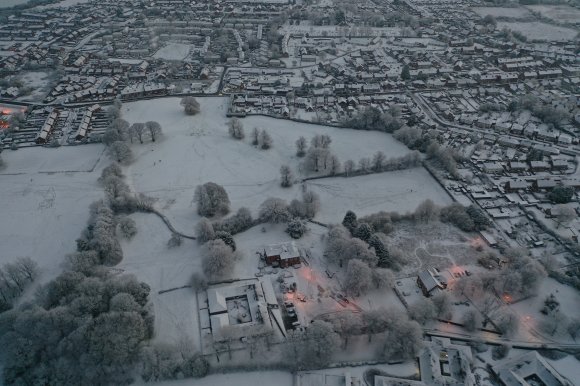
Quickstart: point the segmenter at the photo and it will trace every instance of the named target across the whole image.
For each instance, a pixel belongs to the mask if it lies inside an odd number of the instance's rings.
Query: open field
[[[413,210],[422,202],[429,199],[440,205],[445,205],[451,203],[451,199],[424,168],[414,168],[412,169],[347,178],[339,177],[310,181],[306,183],[312,190],[320,195],[323,204],[316,220],[327,223],[339,223],[348,209],[353,210],[359,217],[381,211],[396,211],[402,214]]]
[[[553,20],[557,22],[563,22],[580,23],[580,10],[577,8],[571,7],[567,5],[531,5],[526,7],[527,8],[535,12],[539,12],[543,16]]]
[[[574,29],[556,26],[540,22],[503,22],[501,21],[497,23],[497,28],[500,29],[507,28],[513,31],[517,31],[526,36],[528,40],[547,41],[567,41],[572,39],[578,34]]]
[[[62,7],[69,7],[73,6],[90,2],[91,0],[62,0],[55,2],[55,3],[42,6],[35,7],[33,11],[40,11],[46,9],[50,9]]]
[[[4,1],[0,2],[0,8],[9,8],[14,6],[26,4],[29,1],[27,0],[2,0]]]
[[[259,206],[267,197],[279,197],[288,200],[301,197],[302,190],[299,184],[287,189],[279,187],[279,169],[282,164],[289,164],[298,176],[302,175],[302,159],[295,156],[294,141],[302,135],[308,139],[316,134],[329,134],[332,138],[331,150],[342,160],[354,157],[370,156],[381,149],[390,157],[404,156],[410,151],[387,134],[365,131],[363,136],[359,131],[306,124],[258,116],[242,119],[247,137],[241,142],[228,136],[226,116],[227,98],[200,98],[201,113],[193,117],[184,115],[177,97],[123,104],[123,117],[131,123],[156,120],[163,126],[164,137],[155,143],[133,144],[136,161],[126,168],[127,180],[134,190],[155,197],[157,208],[165,214],[179,231],[193,236],[198,217],[192,199],[195,186],[210,181],[223,185],[228,193],[233,211],[245,205],[256,215]],[[188,240],[179,248],[168,250],[165,244],[171,235],[164,224],[155,216],[133,215],[140,231],[132,241],[123,241],[124,259],[117,268],[136,275],[151,286],[159,340],[175,342],[185,339],[191,340],[199,347],[199,325],[195,298],[188,288],[162,294],[157,291],[186,285],[193,272],[200,271],[201,251],[197,243]],[[447,204],[451,200],[423,168],[357,177],[324,179],[306,184],[321,195],[321,211],[317,219],[324,222],[339,222],[348,208],[362,215],[384,210],[412,211],[424,199],[431,198],[439,204]],[[324,273],[329,264],[323,257],[325,228],[310,224],[311,231],[297,242],[302,250],[309,250],[310,266],[288,270],[308,300],[300,304],[303,321],[326,312],[345,311],[329,294],[343,291],[339,275],[331,280]],[[285,225],[256,226],[234,237],[242,257],[236,264],[233,278],[252,278],[259,272],[260,261],[255,253],[266,245],[291,240],[284,231]],[[373,291],[357,300],[363,309],[370,307],[404,308],[391,291]],[[273,139],[274,147],[268,150],[258,150],[250,144],[250,133],[253,127],[266,128]]]
[[[25,87],[31,88],[31,94],[23,96],[17,99],[24,101],[41,101],[46,95],[50,90],[50,78],[49,80],[50,74],[42,71],[33,71],[29,72],[25,72],[18,76],[18,79],[23,83]]]
[[[91,145],[87,146],[69,146],[57,148],[36,147],[14,151],[6,151],[2,153],[8,167],[0,172],[0,176],[7,174],[37,174],[42,173],[91,172],[101,160],[106,164],[108,159],[104,152],[104,146],[98,145]]]
[[[542,320],[547,318],[540,312],[546,299],[550,294],[554,295],[560,304],[560,315],[559,319],[563,320],[566,318],[580,318],[580,310],[577,305],[580,304],[580,293],[573,288],[559,283],[551,278],[546,278],[539,287],[538,295],[528,298],[509,307],[517,312],[522,322],[526,324],[528,328],[533,328],[540,331],[539,326]],[[553,340],[565,342],[570,341],[570,336],[563,331],[560,331],[552,336],[542,332],[545,337]]]
[[[198,244],[194,241],[184,239],[180,247],[170,249],[165,245],[171,236],[170,232],[158,217],[150,214],[136,214],[130,216],[136,221],[138,232],[131,241],[121,240],[124,256],[123,261],[115,267],[127,273],[135,274],[139,280],[146,282],[151,288],[150,298],[154,307],[156,331],[156,340],[175,344],[185,341],[192,341],[198,348],[199,334],[195,300],[195,296],[191,289],[187,288],[158,295],[159,291],[187,285],[193,272],[200,271],[201,258]]]
[[[182,60],[187,57],[192,46],[188,44],[169,42],[161,48],[154,54],[154,58],[158,59],[175,60]]]
[[[475,7],[471,9],[476,13],[482,17],[489,15],[496,17],[507,18],[519,19],[533,16],[527,9],[522,7],[520,8],[496,7]]]
[[[257,384],[284,386],[291,386],[294,384],[293,379],[293,374],[289,372],[277,371],[257,371],[255,372],[248,372],[210,375],[202,379],[188,379],[172,381],[157,382],[153,383],[139,382],[134,383],[134,385],[143,385],[170,386],[228,386],[232,385],[241,386],[253,386]]]
[[[256,214],[259,206],[267,197],[279,197],[289,200],[302,196],[299,186],[289,189],[279,187],[279,168],[284,164],[288,164],[296,175],[300,174],[302,159],[295,156],[295,142],[301,135],[308,139],[317,134],[329,134],[332,138],[331,150],[343,161],[351,157],[371,156],[378,150],[384,151],[389,158],[406,154],[410,151],[387,134],[376,132],[359,132],[354,130],[299,123],[264,117],[249,117],[242,120],[247,137],[241,142],[228,137],[226,112],[227,98],[199,98],[202,113],[192,117],[184,114],[177,97],[124,104],[123,117],[131,123],[157,120],[162,126],[165,134],[163,139],[155,143],[137,144],[132,146],[137,159],[127,170],[129,181],[135,190],[159,199],[157,205],[171,220],[178,229],[190,234],[198,219],[192,199],[195,187],[209,181],[224,185],[232,203],[232,212],[245,205]],[[273,147],[268,150],[260,150],[251,145],[249,138],[254,127],[267,129],[273,140]],[[373,176],[365,179],[371,181]],[[410,183],[410,178],[404,183]]]
[[[108,163],[100,158],[103,148],[100,144],[80,147],[63,147],[56,149],[38,148],[3,152],[2,156],[8,165],[0,174],[0,197],[2,197],[2,220],[0,224],[0,244],[3,250],[0,263],[8,262],[18,257],[27,256],[38,262],[41,270],[41,283],[50,280],[61,272],[65,254],[75,251],[75,240],[85,226],[89,213],[89,204],[103,197],[103,193],[97,182],[101,168]]]

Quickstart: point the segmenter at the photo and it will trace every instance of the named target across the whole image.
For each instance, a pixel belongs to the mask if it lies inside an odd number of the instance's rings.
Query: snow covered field
[[[21,149],[17,151],[6,151],[1,154],[8,166],[0,172],[0,195],[2,202],[0,229],[0,242],[3,252],[0,257],[0,264],[12,261],[17,257],[28,256],[38,262],[41,270],[41,282],[47,281],[59,274],[66,254],[75,251],[75,240],[85,226],[89,213],[89,204],[103,197],[103,193],[97,182],[102,167],[107,164],[108,160],[100,158],[104,148],[100,144],[75,147]]]
[[[359,217],[381,211],[396,211],[402,214],[408,211],[413,211],[423,200],[430,199],[440,205],[447,205],[451,203],[451,199],[429,174],[424,168],[414,168],[406,170],[346,178],[341,177],[310,181],[306,182],[309,187],[320,195],[323,204],[316,220],[327,223],[336,223],[341,221],[347,209],[353,210]]]
[[[531,5],[526,7],[527,8],[535,12],[539,12],[543,16],[553,20],[557,22],[580,22],[580,10],[576,8],[566,5]]]
[[[41,11],[41,10],[57,8],[62,7],[69,7],[73,6],[90,2],[91,0],[62,0],[55,3],[41,6],[34,7],[34,11]]]
[[[157,294],[159,291],[187,285],[193,272],[200,271],[201,258],[198,245],[195,241],[184,239],[180,247],[169,249],[166,245],[172,234],[156,215],[138,213],[130,216],[136,221],[138,232],[131,241],[121,240],[124,256],[123,260],[116,268],[135,275],[151,287],[150,297],[155,312],[156,340],[175,344],[189,340],[199,347],[199,330],[197,318],[198,314],[195,296],[191,289],[187,288],[161,294]]]
[[[279,168],[288,163],[299,177],[302,159],[295,156],[295,142],[301,135],[308,139],[317,134],[329,134],[332,138],[331,150],[341,161],[369,156],[380,150],[390,157],[400,157],[410,151],[389,135],[377,132],[363,132],[256,116],[241,119],[247,136],[241,141],[230,138],[227,128],[227,98],[199,98],[201,113],[192,117],[184,114],[178,98],[164,98],[123,104],[122,116],[131,123],[156,120],[163,126],[164,137],[155,143],[134,144],[135,161],[126,168],[127,180],[134,190],[157,198],[156,207],[165,214],[179,231],[192,235],[199,219],[192,198],[196,186],[211,181],[223,185],[228,193],[233,211],[245,205],[256,214],[260,204],[269,197],[279,197],[288,200],[301,197],[302,191],[299,184],[287,189],[279,187]],[[200,341],[196,300],[189,288],[161,294],[157,292],[187,284],[193,272],[200,271],[201,252],[197,243],[187,240],[181,247],[169,250],[165,245],[171,234],[160,219],[152,215],[134,214],[139,231],[132,241],[123,241],[124,258],[117,268],[136,275],[152,287],[151,298],[155,307],[157,340],[174,342],[190,339],[198,348]],[[447,204],[450,199],[423,168],[358,177],[325,179],[309,183],[310,187],[321,195],[320,221],[339,222],[348,208],[362,215],[384,210],[412,211],[423,199],[430,198],[440,204]],[[254,277],[258,270],[258,260],[255,253],[267,244],[291,240],[281,226],[267,226],[266,233],[258,226],[234,237],[243,256],[237,263],[233,277],[242,278]],[[303,315],[314,315],[324,311],[320,307],[334,310],[338,304],[326,295],[317,303],[319,286],[337,291],[336,281],[330,281],[322,274],[316,274],[315,286],[308,283],[313,277],[309,267],[292,271],[314,308]],[[311,231],[299,241],[300,246],[310,251],[312,264],[319,273],[326,269],[326,262],[322,257],[326,229],[311,224]],[[360,299],[361,307],[378,306],[401,307],[395,294],[373,293]],[[274,144],[270,150],[259,150],[250,144],[250,134],[254,127],[268,130]]]
[[[257,372],[243,372],[224,374],[219,374],[211,375],[202,379],[189,379],[174,381],[169,381],[153,383],[157,386],[228,386],[232,385],[239,386],[253,386],[257,385],[272,386],[290,386],[294,385],[292,374],[288,372],[276,371],[261,371]],[[134,385],[149,385],[152,383],[138,382]]]
[[[524,7],[519,8],[497,7],[475,7],[471,9],[476,13],[482,17],[489,15],[496,17],[513,18],[515,19],[529,17],[533,15]]]
[[[181,60],[185,59],[188,55],[192,46],[188,44],[170,42],[161,48],[154,54],[154,58],[158,59],[175,60]]]
[[[573,39],[577,33],[574,29],[556,26],[540,22],[500,22],[497,23],[497,28],[500,30],[504,28],[507,28],[513,31],[517,31],[526,36],[528,40],[547,41],[568,41]]]
[[[18,76],[18,79],[23,83],[25,87],[31,88],[31,94],[23,96],[18,98],[18,100],[25,101],[42,101],[42,100],[50,90],[49,84],[50,82],[48,73],[43,71],[33,71],[29,72],[25,72]]]
[[[127,103],[123,106],[123,117],[131,123],[155,120],[161,124],[165,135],[160,142],[132,145],[137,160],[128,168],[129,181],[136,191],[145,193],[158,199],[157,207],[171,219],[177,229],[190,234],[198,219],[192,199],[195,187],[209,181],[224,185],[232,203],[232,212],[244,206],[255,212],[266,198],[279,197],[289,200],[302,196],[298,185],[291,189],[284,189],[279,186],[279,170],[281,165],[288,164],[298,175],[302,159],[295,156],[295,142],[301,135],[308,139],[317,134],[329,134],[332,138],[331,149],[342,162],[350,158],[356,159],[365,156],[371,157],[376,151],[384,151],[388,157],[396,157],[409,153],[408,149],[387,134],[375,132],[349,130],[256,116],[242,119],[246,134],[246,140],[238,141],[229,137],[226,116],[227,98],[199,98],[202,113],[192,117],[184,114],[177,98],[166,98]],[[254,127],[266,129],[273,139],[273,147],[268,150],[258,150],[250,144],[250,134]],[[371,181],[380,177],[369,177],[365,180]],[[326,210],[333,211],[329,205]],[[413,179],[408,177],[405,183]]]
[[[0,8],[7,8],[19,5],[21,5],[25,4],[29,1],[27,0],[2,0],[0,3]]]

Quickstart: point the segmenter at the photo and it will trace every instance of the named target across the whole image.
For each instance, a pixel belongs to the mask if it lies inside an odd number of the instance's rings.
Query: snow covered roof
[[[533,383],[527,381],[533,378],[539,384],[550,386],[572,386],[563,377],[535,351],[531,351],[515,359],[506,361],[499,365],[493,367],[493,370],[506,386],[527,386]]]
[[[274,244],[266,246],[265,249],[266,256],[270,257],[271,256],[280,256],[280,259],[284,260],[287,259],[295,258],[300,256],[298,249],[293,241],[287,242],[278,244]]]
[[[444,287],[442,285],[434,276],[429,270],[426,270],[419,273],[418,278],[423,284],[423,285],[428,294],[429,293],[435,289]]]
[[[227,308],[225,296],[220,290],[220,288],[211,288],[207,290],[208,301],[209,313],[214,314],[228,311]]]

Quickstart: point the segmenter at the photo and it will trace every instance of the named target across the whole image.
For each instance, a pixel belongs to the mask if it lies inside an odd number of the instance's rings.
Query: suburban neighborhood
[[[0,226],[0,385],[124,385],[437,386],[441,385],[498,386],[580,386],[580,5],[579,1],[389,0],[8,0],[0,3],[0,192],[3,199]]]

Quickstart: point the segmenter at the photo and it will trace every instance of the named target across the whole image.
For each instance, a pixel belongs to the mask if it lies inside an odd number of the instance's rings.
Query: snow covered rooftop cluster
[[[510,386],[532,386],[536,385],[547,386],[572,386],[572,384],[566,380],[543,358],[535,351],[531,351],[516,358],[508,360],[493,367],[493,371],[501,381],[503,385]]]
[[[202,328],[213,335],[215,340],[221,340],[224,336],[223,332],[229,327],[233,327],[263,325],[268,328],[282,328],[283,325],[272,283],[268,280],[248,279],[226,284],[217,284],[207,289],[207,315],[209,319],[209,324],[202,324]]]

